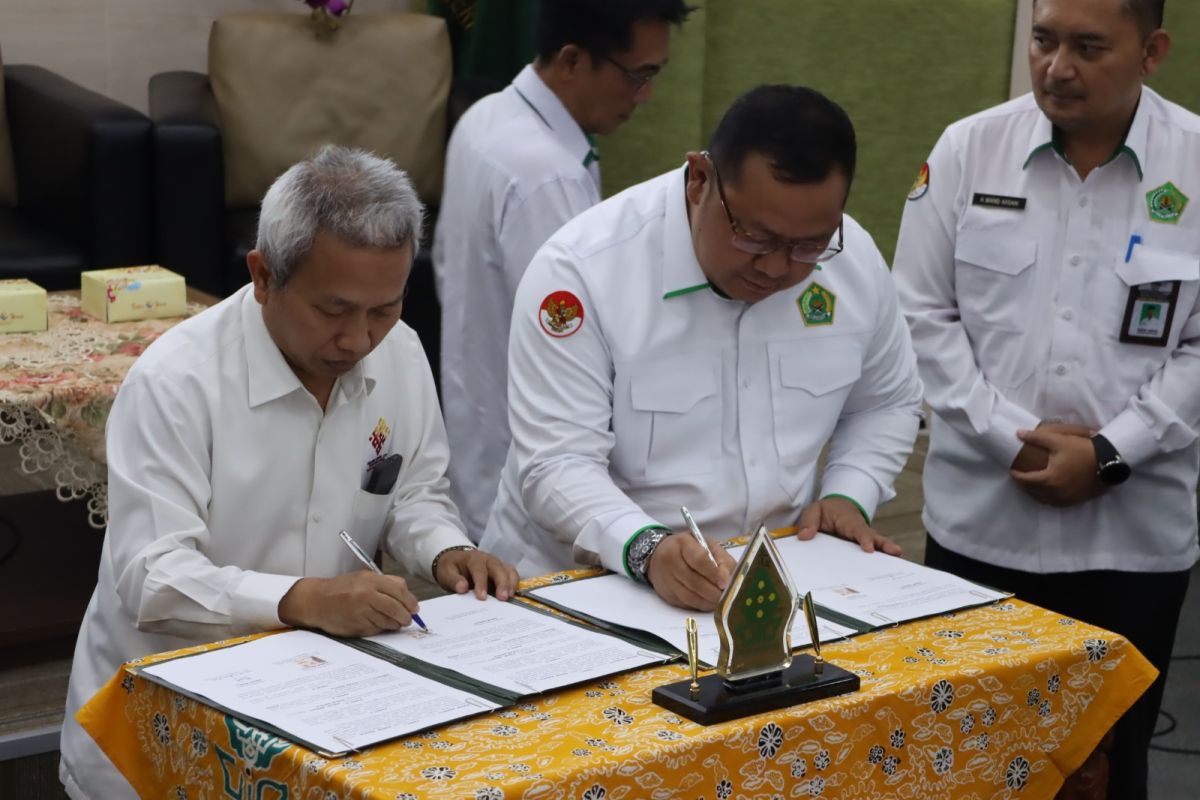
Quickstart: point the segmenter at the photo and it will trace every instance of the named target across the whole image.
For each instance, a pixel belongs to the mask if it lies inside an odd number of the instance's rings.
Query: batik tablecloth
[[[387,743],[344,758],[326,759],[155,684],[121,670],[77,716],[143,798],[271,800],[332,800],[339,798],[494,800],[612,800],[838,798],[865,800],[951,798],[1049,798],[1094,749],[1103,735],[1155,678],[1155,670],[1125,639],[1014,599],[985,607],[907,624],[825,647],[826,658],[860,676],[862,685],[857,693],[704,728],[651,703],[652,688],[685,678],[686,668],[678,665],[651,668],[541,697],[520,705]]]
[[[106,323],[82,313],[78,296],[54,293],[48,297],[49,326],[46,332],[0,334],[0,444],[19,443],[22,469],[27,473],[51,472],[61,500],[87,498],[92,527],[103,528],[106,521],[105,423],[117,389],[133,362],[150,343],[183,318]],[[203,309],[205,304],[194,302],[188,304],[189,316]]]

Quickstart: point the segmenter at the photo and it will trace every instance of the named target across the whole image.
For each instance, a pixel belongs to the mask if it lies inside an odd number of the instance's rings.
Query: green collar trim
[[[1143,170],[1137,155],[1130,147],[1122,143],[1112,155],[1102,166],[1112,162],[1122,154],[1126,154],[1132,161],[1138,174],[1140,180],[1144,179]]]
[[[1036,147],[1031,151],[1023,165],[1022,169],[1027,168],[1032,159],[1041,152],[1049,148],[1054,150],[1066,163],[1071,164],[1062,145],[1060,130],[1056,127],[1052,126],[1050,141],[1044,143]]]
[[[1056,126],[1052,130],[1051,140],[1036,147],[1032,150],[1021,168],[1025,170],[1036,155],[1048,148],[1052,148],[1069,166],[1070,160],[1066,153],[1062,143],[1060,130]],[[1140,181],[1144,178],[1143,171],[1140,160],[1134,150],[1128,146],[1123,138],[1121,142],[1111,155],[1101,166],[1109,164],[1123,154],[1128,155],[1136,168]]]
[[[1052,142],[1047,142],[1036,147],[1030,152],[1026,160],[1022,166],[1022,169],[1026,169],[1033,158],[1041,152],[1053,146]]]
[[[588,167],[591,163],[600,161],[600,156],[597,147],[595,138],[591,133],[583,132],[590,148],[583,161],[583,166]]]
[[[663,295],[664,300],[684,295],[705,289],[712,288],[716,291],[715,287],[712,287],[708,281],[704,283],[668,292]]]

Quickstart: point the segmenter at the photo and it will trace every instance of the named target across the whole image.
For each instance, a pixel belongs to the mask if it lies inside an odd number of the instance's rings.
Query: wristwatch
[[[1108,486],[1116,486],[1126,481],[1131,475],[1132,471],[1130,467],[1122,458],[1110,441],[1102,435],[1094,435],[1092,441],[1098,465],[1097,474],[1099,481]]]
[[[436,583],[437,577],[437,571],[441,558],[446,554],[453,551],[472,550],[478,549],[474,546],[470,545],[458,545],[446,548],[438,553],[433,560],[431,567],[431,573]]]
[[[626,562],[629,572],[636,581],[649,584],[647,573],[651,557],[661,541],[671,534],[670,530],[656,527],[647,529],[636,535],[628,547],[626,558]]]

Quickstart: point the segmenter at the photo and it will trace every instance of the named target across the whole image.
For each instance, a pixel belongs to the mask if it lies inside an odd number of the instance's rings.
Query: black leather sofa
[[[135,109],[86,89],[37,65],[4,65],[5,112],[11,136],[17,183],[17,206],[0,205],[0,278],[28,278],[48,289],[78,288],[80,270],[150,263],[152,219],[150,185],[150,120]]]

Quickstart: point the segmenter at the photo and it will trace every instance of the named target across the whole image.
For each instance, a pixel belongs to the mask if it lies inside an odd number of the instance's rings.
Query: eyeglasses
[[[723,189],[723,183],[716,165],[708,151],[703,151],[702,155],[708,160],[713,169],[720,201],[733,233],[731,243],[734,248],[746,253],[756,255],[766,255],[788,247],[788,257],[791,261],[803,263],[816,263],[828,261],[843,250],[843,223],[839,222],[836,245],[824,244],[815,244],[811,241],[785,239],[781,237],[752,234],[731,214]]]
[[[619,69],[630,82],[633,86],[635,91],[639,91],[658,76],[661,68],[657,66],[646,67],[641,69],[635,70],[629,69],[612,58],[606,55],[604,59],[611,64]]]

